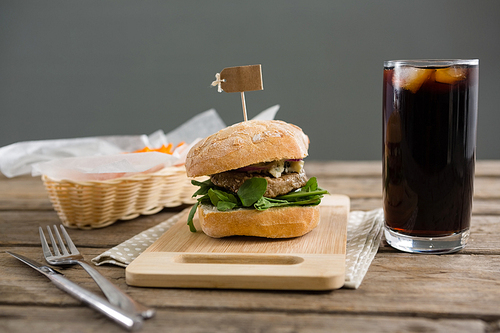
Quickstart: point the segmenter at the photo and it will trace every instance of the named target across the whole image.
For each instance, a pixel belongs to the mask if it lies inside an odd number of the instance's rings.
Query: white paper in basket
[[[139,173],[148,172],[155,172],[167,166],[173,165],[179,158],[179,154],[175,154],[171,155],[157,152],[145,152],[147,153],[123,154],[100,156],[94,156],[67,158],[34,164],[32,172],[33,176],[44,175],[54,180],[91,181],[105,181],[111,179],[125,177],[129,177]]]

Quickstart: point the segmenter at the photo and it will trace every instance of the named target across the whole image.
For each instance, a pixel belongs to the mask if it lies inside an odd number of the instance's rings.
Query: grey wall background
[[[498,97],[500,93],[500,0],[445,1],[439,0],[403,1],[318,1],[218,1],[84,1],[62,0],[35,1],[1,0],[0,8],[0,146],[20,141],[104,135],[149,134],[158,129],[168,132],[200,112],[214,107],[228,125],[242,120],[240,94],[217,93],[210,85],[216,73],[227,67],[262,63],[264,90],[245,94],[250,117],[275,104],[282,105],[277,118],[300,125],[311,139],[310,159],[361,160],[379,160],[381,156],[381,110],[382,68],[384,60],[407,58],[480,58],[480,89],[477,158],[482,159],[500,158],[500,114]]]

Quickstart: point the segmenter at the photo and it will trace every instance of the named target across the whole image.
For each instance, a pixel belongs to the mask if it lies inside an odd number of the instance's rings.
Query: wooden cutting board
[[[349,198],[344,195],[326,195],[322,201],[320,208],[320,224],[313,230],[304,236],[290,239],[272,239],[253,237],[230,237],[218,239],[205,236],[195,218],[195,225],[199,231],[191,234],[187,225],[187,213],[175,224],[126,268],[126,283],[133,286],[153,287],[265,289],[300,290],[330,290],[342,287],[345,279],[346,230],[350,204]]]

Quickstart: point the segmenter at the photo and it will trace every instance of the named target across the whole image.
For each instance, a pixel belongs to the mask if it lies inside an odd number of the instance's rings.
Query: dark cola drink
[[[385,218],[385,232],[388,243],[404,251],[438,253],[455,252],[464,247],[468,237],[471,217],[476,147],[476,133],[478,86],[478,60],[422,60],[418,61],[389,61],[384,64],[383,108],[383,199]]]

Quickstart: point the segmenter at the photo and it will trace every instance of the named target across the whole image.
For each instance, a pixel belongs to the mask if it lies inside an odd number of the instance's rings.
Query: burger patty
[[[296,189],[303,187],[307,182],[307,178],[303,169],[300,173],[295,173],[297,172],[284,174],[280,177],[277,178],[263,174],[237,171],[229,171],[212,175],[210,176],[211,182],[215,185],[236,193],[241,185],[248,179],[256,177],[265,178],[268,183],[267,189],[264,195],[266,197],[273,198],[280,195],[286,194]]]

